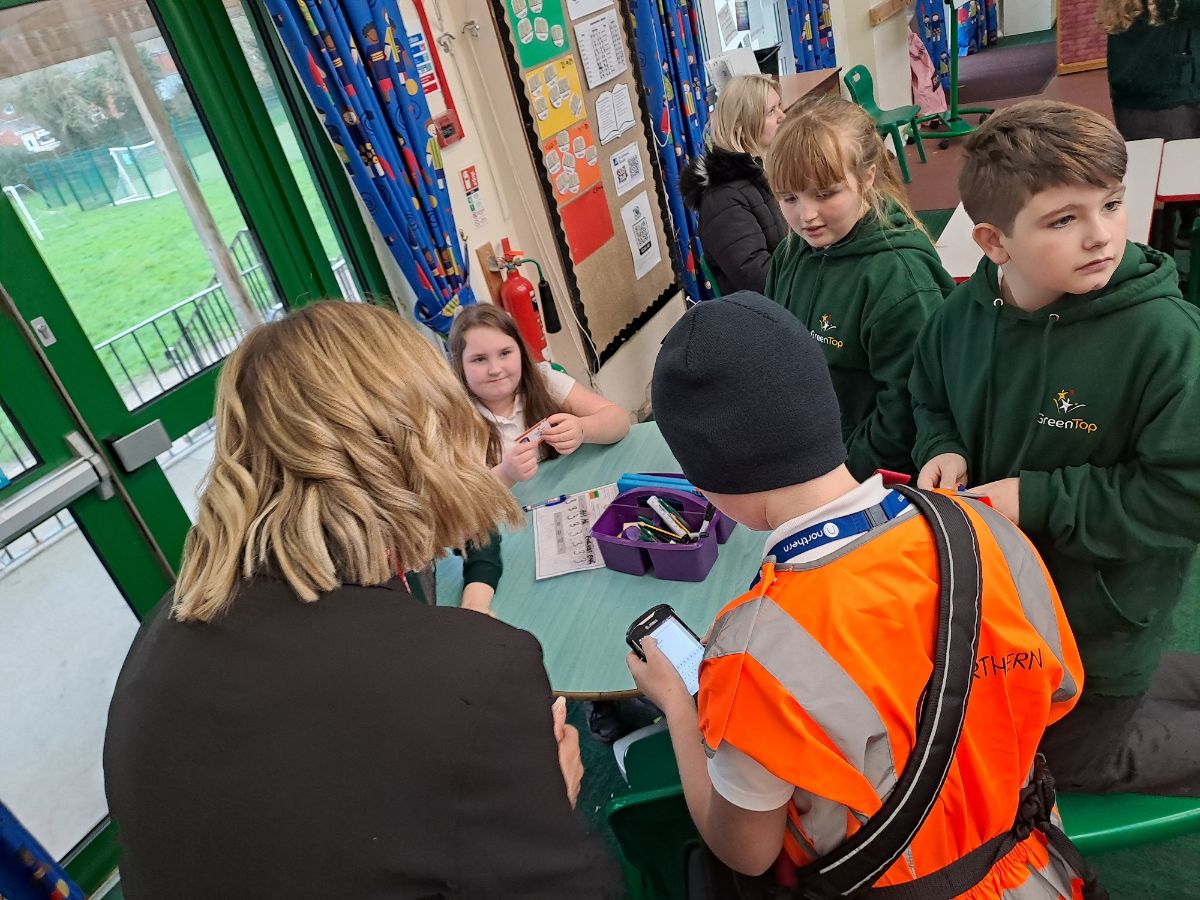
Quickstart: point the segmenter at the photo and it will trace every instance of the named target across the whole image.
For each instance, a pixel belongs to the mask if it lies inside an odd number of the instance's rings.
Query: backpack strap
[[[894,489],[907,497],[925,518],[934,535],[939,575],[938,623],[932,671],[920,709],[915,744],[900,777],[877,813],[841,845],[799,870],[799,896],[809,898],[853,897],[871,887],[907,848],[924,823],[945,782],[960,737],[970,692],[981,627],[982,573],[977,533],[965,511],[948,496],[895,484]]]

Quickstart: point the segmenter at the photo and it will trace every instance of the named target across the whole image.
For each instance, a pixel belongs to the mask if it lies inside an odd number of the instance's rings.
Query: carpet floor
[[[970,56],[960,59],[958,72],[959,90],[959,103],[963,105],[1006,98],[1034,96],[1041,93],[1056,72],[1056,45],[1050,41],[1041,43],[989,48]]]

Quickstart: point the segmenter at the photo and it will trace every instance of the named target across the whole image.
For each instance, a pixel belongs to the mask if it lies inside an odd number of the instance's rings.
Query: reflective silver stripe
[[[808,856],[810,861],[815,860],[821,855],[800,829],[796,825],[789,815],[786,820],[788,830],[792,837],[800,846],[804,853]]]
[[[878,712],[861,688],[815,638],[768,596],[746,602],[727,613],[717,623],[705,654],[705,660],[741,653],[748,654],[767,670],[820,726],[851,765],[865,776],[879,799],[883,799],[896,783],[895,763],[886,728]]]
[[[1071,699],[1078,693],[1078,686],[1063,662],[1061,637],[1049,586],[1046,577],[1025,537],[1011,521],[989,506],[976,500],[963,498],[984,521],[1002,553],[1012,576],[1026,618],[1046,643],[1054,655],[1063,665],[1063,680],[1051,698],[1056,703]]]

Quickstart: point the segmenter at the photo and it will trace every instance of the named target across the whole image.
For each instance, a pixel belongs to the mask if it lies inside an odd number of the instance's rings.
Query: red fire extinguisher
[[[506,237],[502,241],[503,258],[498,262],[507,274],[500,288],[501,305],[512,317],[534,360],[540,362],[545,358],[543,352],[547,346],[542,320],[538,309],[537,294],[533,284],[519,273],[519,266],[526,263],[537,265],[536,261],[521,257],[520,251],[511,248]]]

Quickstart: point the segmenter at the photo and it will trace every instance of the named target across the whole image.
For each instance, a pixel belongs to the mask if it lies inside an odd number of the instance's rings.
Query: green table
[[[502,552],[504,572],[492,606],[498,619],[533,633],[541,643],[553,691],[575,699],[617,698],[636,694],[626,663],[625,631],[636,617],[657,603],[669,603],[697,633],[703,634],[725,603],[747,590],[759,564],[765,536],[739,525],[721,548],[716,563],[705,581],[697,583],[658,580],[651,572],[637,577],[602,568],[535,581],[532,516],[529,512],[530,526],[503,535]],[[572,493],[614,482],[625,472],[679,472],[679,468],[654,422],[635,425],[626,439],[612,446],[584,445],[572,455],[541,464],[535,478],[514,488],[518,503],[527,504],[565,493]],[[462,589],[461,559],[449,556],[438,565],[437,594],[442,605],[456,605]]]

